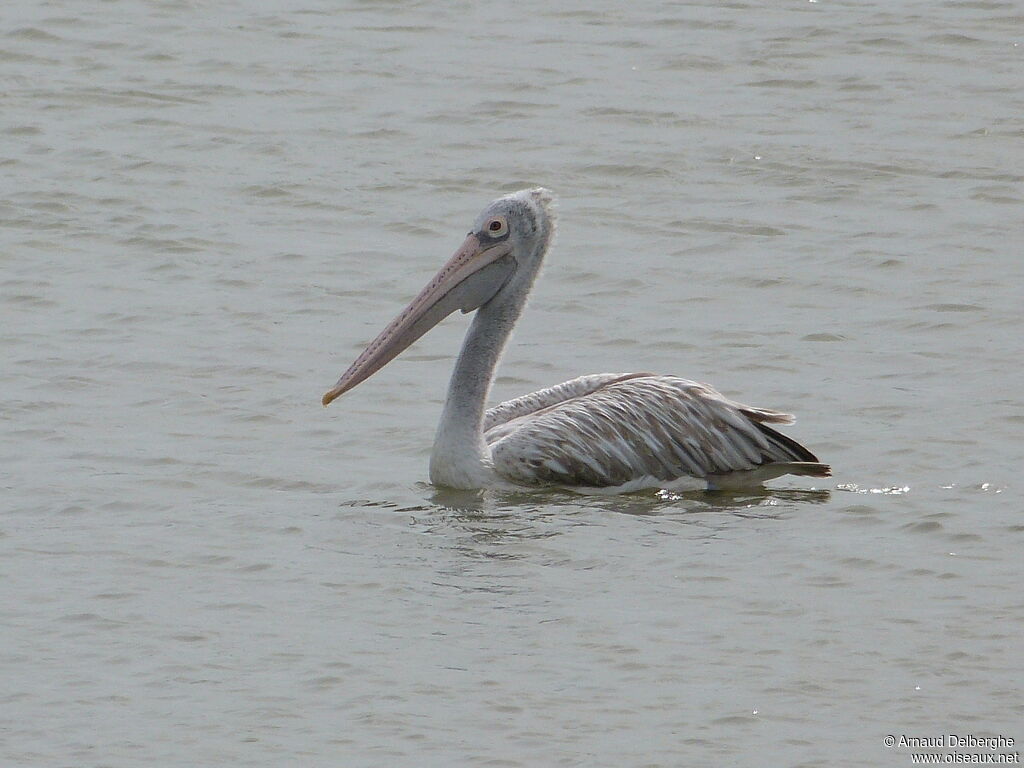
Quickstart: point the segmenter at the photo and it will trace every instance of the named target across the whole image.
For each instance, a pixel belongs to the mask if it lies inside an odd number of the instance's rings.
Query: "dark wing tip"
[[[793,439],[759,422],[753,422],[758,429],[767,439],[773,450],[766,458],[770,461],[779,462],[788,462],[786,461],[812,463],[827,468],[828,465],[821,464],[816,456],[805,447]]]
[[[794,462],[790,474],[812,477],[832,477],[832,472],[830,465],[816,462]]]

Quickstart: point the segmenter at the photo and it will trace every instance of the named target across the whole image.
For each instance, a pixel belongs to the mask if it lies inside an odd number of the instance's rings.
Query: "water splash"
[[[864,494],[902,495],[910,492],[910,486],[894,486],[883,488],[871,488],[861,489],[856,483],[846,483],[842,484],[837,484],[836,489],[842,491]]]

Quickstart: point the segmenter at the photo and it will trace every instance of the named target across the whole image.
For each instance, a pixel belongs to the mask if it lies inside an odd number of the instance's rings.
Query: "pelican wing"
[[[541,411],[569,400],[586,396],[612,383],[638,377],[653,376],[648,373],[605,373],[586,375],[507,401],[487,410],[483,426],[484,432],[489,433],[500,425],[507,425],[516,421],[521,417],[536,415]]]
[[[667,483],[682,478],[726,477],[754,471],[770,465],[780,465],[772,477],[787,472],[825,477],[830,472],[803,446],[770,428],[766,423],[792,423],[792,415],[735,403],[707,385],[676,377],[645,374],[605,374],[584,377],[505,403],[487,413],[485,435],[497,473],[516,484],[603,488],[651,479]]]

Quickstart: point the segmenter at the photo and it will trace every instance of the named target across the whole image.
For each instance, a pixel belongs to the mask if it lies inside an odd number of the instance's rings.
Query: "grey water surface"
[[[48,1],[14,0],[0,10],[0,764],[7,766],[905,766],[910,753],[884,747],[885,735],[1000,734],[1024,741],[1022,543],[1024,296],[1024,11],[1017,1],[862,1],[569,3]],[[466,318],[452,317],[386,369],[324,411],[319,396],[456,247],[479,209],[502,193],[540,183],[560,196],[560,233],[495,384],[495,401],[591,372],[646,370],[698,378],[745,402],[798,413],[790,433],[835,467],[829,481],[781,480],[765,495],[689,494],[596,498],[559,494],[452,494],[426,484],[429,446]]]

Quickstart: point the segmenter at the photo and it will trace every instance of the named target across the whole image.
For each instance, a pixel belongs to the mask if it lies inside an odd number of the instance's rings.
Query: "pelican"
[[[766,425],[793,423],[793,415],[733,402],[708,385],[675,376],[646,373],[607,373],[587,375],[487,408],[486,403],[499,360],[550,247],[555,230],[554,197],[548,189],[523,190],[493,201],[477,218],[465,241],[409,305],[376,337],[321,399],[324,407],[371,376],[455,310],[475,313],[451,377],[430,460],[430,479],[435,485],[461,489],[551,487],[586,493],[622,493],[654,488],[674,490],[755,488],[783,474],[828,478],[832,471],[801,444]]]

